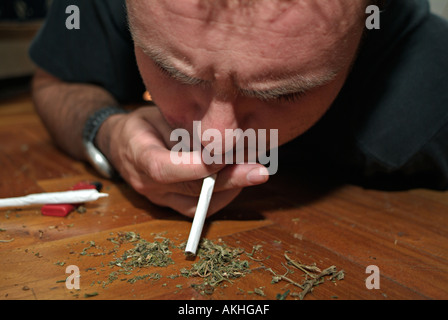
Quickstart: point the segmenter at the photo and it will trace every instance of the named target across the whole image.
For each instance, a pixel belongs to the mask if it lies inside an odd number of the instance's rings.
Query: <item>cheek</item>
[[[337,84],[334,83],[314,90],[295,102],[271,104],[259,109],[259,113],[256,117],[261,127],[274,129],[278,129],[278,144],[281,145],[286,143],[301,135],[309,129],[320,120],[330,107],[339,92]]]
[[[286,103],[273,105],[270,112],[266,113],[263,117],[265,122],[266,127],[275,128],[274,125],[278,129],[279,137],[279,145],[284,144],[303,134],[321,119],[331,106],[338,95],[345,82],[349,69],[349,65],[347,68],[339,73],[333,81],[328,84],[313,90],[303,97],[294,103]],[[263,109],[268,110],[268,108]]]

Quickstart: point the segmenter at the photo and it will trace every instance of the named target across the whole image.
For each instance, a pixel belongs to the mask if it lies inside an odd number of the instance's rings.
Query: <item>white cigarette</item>
[[[197,250],[208,209],[211,199],[217,175],[214,174],[204,179],[196,210],[193,221],[186,247],[185,252],[189,254],[195,255]]]
[[[10,198],[0,199],[0,207],[23,206],[29,205],[46,204],[74,204],[97,200],[98,199],[109,195],[105,193],[100,193],[95,189],[87,189],[85,190],[78,190],[59,192],[42,193],[34,194],[26,195],[28,196]]]

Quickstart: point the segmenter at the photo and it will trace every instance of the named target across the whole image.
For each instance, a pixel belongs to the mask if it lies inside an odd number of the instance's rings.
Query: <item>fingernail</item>
[[[264,167],[260,168],[253,169],[248,173],[246,177],[249,182],[253,184],[260,184],[266,182],[268,179],[269,174],[268,170]]]

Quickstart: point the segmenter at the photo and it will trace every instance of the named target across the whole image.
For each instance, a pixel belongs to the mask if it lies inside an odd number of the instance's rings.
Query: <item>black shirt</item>
[[[70,82],[92,83],[103,87],[115,96],[117,100],[123,103],[130,102],[140,99],[144,91],[144,87],[135,60],[133,43],[127,25],[125,0],[79,0],[75,1],[65,0],[55,0],[52,4],[46,21],[34,40],[30,49],[30,55],[33,61],[41,68],[65,81]],[[70,13],[66,13],[66,8],[74,3],[79,9],[80,29],[66,29],[66,19],[70,17]]]
[[[390,0],[390,4],[381,15],[380,30],[367,30],[351,73],[335,102],[321,120],[307,132],[280,149],[279,170],[292,159],[295,164],[319,171],[338,173],[349,181],[368,187],[388,189],[401,189],[421,187],[448,190],[448,21],[430,13],[427,0]],[[35,63],[48,72],[68,82],[80,82],[101,85],[123,103],[139,100],[145,90],[135,61],[133,43],[127,26],[124,0],[77,0],[76,4],[80,11],[80,30],[65,28],[65,21],[69,15],[64,11],[72,2],[65,0],[56,0],[53,4],[45,24],[35,39],[30,50],[30,54]]]

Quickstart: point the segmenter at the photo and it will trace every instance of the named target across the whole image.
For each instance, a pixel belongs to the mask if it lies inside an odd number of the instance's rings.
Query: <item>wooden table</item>
[[[210,296],[191,286],[202,282],[203,278],[177,276],[182,268],[189,268],[200,259],[188,260],[178,246],[187,239],[191,224],[190,220],[168,209],[155,206],[124,183],[115,183],[100,178],[89,166],[71,159],[55,148],[42,124],[34,112],[29,95],[0,102],[0,198],[10,197],[39,192],[64,191],[80,181],[100,181],[109,197],[85,204],[85,213],[73,212],[65,217],[42,216],[40,206],[0,209],[0,299],[151,299],[172,300],[209,299],[274,300],[282,297],[288,300],[298,299],[302,290],[291,282],[301,283],[305,280],[304,273],[286,262],[285,253],[292,259],[306,265],[314,264],[322,270],[333,265],[344,272],[344,280],[331,280],[327,277],[304,299],[448,299],[448,193],[425,190],[414,190],[403,192],[386,192],[363,189],[357,186],[332,184],[321,180],[308,183],[279,170],[266,185],[247,189],[228,207],[208,220],[203,235],[216,243],[245,249],[239,258],[249,261],[250,271],[244,277],[221,283]],[[117,279],[110,281],[112,272],[119,270],[108,265],[134,244],[129,243],[118,246],[110,240],[121,233],[133,232],[149,242],[169,238],[176,247],[171,250],[174,265],[134,270],[128,275],[115,273]],[[70,265],[78,266],[80,274],[80,290],[67,288],[65,279],[73,274],[65,270]],[[128,281],[150,273],[160,275],[160,279]],[[375,273],[367,273],[369,266],[376,266],[379,273],[379,283],[372,280]],[[287,275],[280,281],[272,284],[273,276],[269,269],[279,275]],[[367,284],[379,284],[379,288],[369,289]]]

